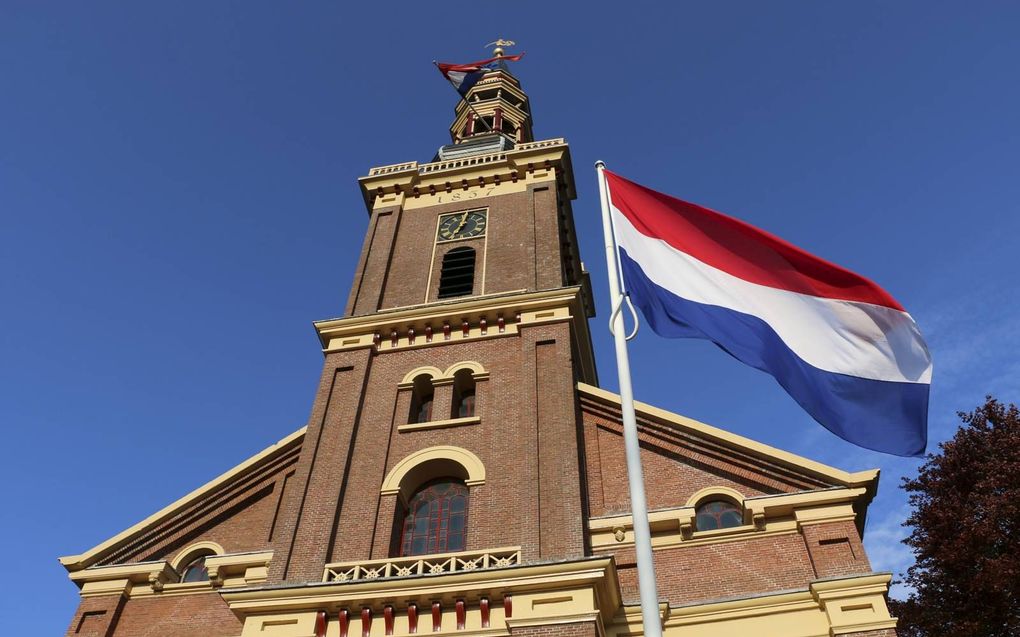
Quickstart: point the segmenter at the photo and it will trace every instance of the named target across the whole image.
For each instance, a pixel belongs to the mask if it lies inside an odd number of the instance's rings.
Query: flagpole
[[[610,293],[613,310],[611,329],[614,337],[618,374],[624,437],[637,563],[637,570],[643,625],[643,636],[648,637],[662,637],[655,570],[650,540],[650,531],[632,389],[623,314],[619,305],[625,302],[620,290],[620,275],[606,180],[604,162],[598,160],[595,165],[598,175]]]

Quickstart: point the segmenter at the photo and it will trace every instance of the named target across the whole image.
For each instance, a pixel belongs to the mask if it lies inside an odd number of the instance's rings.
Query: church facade
[[[373,168],[359,180],[370,220],[344,316],[315,323],[325,360],[308,425],[118,535],[78,555],[59,558],[82,597],[66,635],[96,637],[406,637],[420,632],[448,637],[628,637],[642,634],[618,395],[599,388],[588,323],[594,312],[590,286],[578,252],[571,203],[576,197],[569,148],[563,139],[534,140],[529,97],[506,67],[487,72],[456,108],[450,143],[429,163],[409,162]],[[891,575],[873,572],[861,543],[865,514],[878,485],[878,470],[847,473],[640,402],[637,407],[663,630],[668,637],[742,636],[895,636],[885,599]]]

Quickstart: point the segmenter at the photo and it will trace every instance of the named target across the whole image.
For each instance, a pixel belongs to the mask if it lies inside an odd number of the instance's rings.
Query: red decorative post
[[[469,323],[466,319],[462,319],[461,329],[462,331],[462,336],[466,338],[469,336],[469,332],[470,328]]]
[[[433,601],[431,611],[433,632],[438,632],[441,630],[442,614],[441,602],[437,601]]]
[[[503,316],[499,315],[497,319],[498,331],[500,333],[505,333],[505,320]]]
[[[413,602],[408,605],[407,612],[409,633],[414,634],[417,632],[418,618],[418,611],[416,603]]]
[[[327,615],[326,611],[319,611],[316,613],[315,628],[315,637],[325,637],[327,624]]]
[[[373,344],[376,350],[380,349],[381,340],[381,336],[379,333],[375,333],[374,335],[373,333]]]
[[[486,335],[487,333],[487,319],[483,317],[482,317],[479,324],[480,326],[480,330],[482,335]]]
[[[394,627],[394,610],[392,605],[386,605],[384,608],[384,617],[385,635],[393,635]]]
[[[465,603],[463,599],[458,599],[455,604],[456,618],[456,630],[462,630],[465,628],[466,620],[466,614]]]
[[[428,343],[432,342],[433,338],[433,330],[431,325],[426,325],[425,330],[426,342]]]
[[[506,594],[503,599],[505,616],[507,618],[512,618],[512,595]]]
[[[490,626],[490,605],[488,597],[482,597],[479,602],[481,614],[481,628],[487,628]]]
[[[413,327],[408,329],[408,335],[409,345],[413,345],[415,341],[415,331]]]
[[[392,330],[391,333],[390,337],[391,343],[391,347],[396,347],[398,344],[398,334],[396,330]]]
[[[451,328],[449,322],[443,322],[443,330],[444,340],[450,340],[451,336]]]
[[[338,614],[338,620],[340,632],[340,637],[348,637],[349,628],[350,614],[348,609],[341,609]]]
[[[372,620],[372,610],[368,607],[364,607],[361,612],[362,633],[362,637],[370,637]]]

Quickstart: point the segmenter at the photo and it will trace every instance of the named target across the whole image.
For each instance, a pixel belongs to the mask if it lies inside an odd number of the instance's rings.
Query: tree
[[[913,510],[904,525],[912,528],[910,536],[902,541],[913,549],[916,563],[908,569],[905,580],[914,590],[906,601],[891,600],[892,611],[900,617],[899,635],[909,637],[930,637],[946,635],[957,637],[1004,637],[1020,635],[1020,413],[1013,403],[1007,407],[988,395],[985,404],[971,413],[959,412],[963,424],[952,440],[940,444],[939,454],[929,453],[916,478],[902,480]]]

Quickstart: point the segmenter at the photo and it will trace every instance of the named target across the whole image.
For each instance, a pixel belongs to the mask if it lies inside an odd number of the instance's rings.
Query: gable
[[[861,517],[877,486],[878,470],[849,473],[643,403],[635,402],[635,406],[649,509],[654,510],[688,505],[699,493],[712,488],[731,490],[746,498],[841,488],[861,489],[864,495],[859,504]],[[584,427],[590,514],[594,517],[624,513],[630,510],[619,395],[580,382],[577,386]]]
[[[160,560],[169,560],[179,551],[200,540],[215,543],[229,553],[259,550],[268,547],[278,502],[299,455],[305,432],[302,428],[133,526],[81,554],[61,557],[60,561],[68,571],[74,572],[85,568]]]

